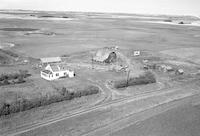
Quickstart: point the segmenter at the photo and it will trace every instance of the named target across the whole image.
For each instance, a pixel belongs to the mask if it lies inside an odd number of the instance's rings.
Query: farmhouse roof
[[[50,63],[61,62],[61,58],[59,57],[50,57],[46,58],[42,58],[40,59],[42,63]]]
[[[64,65],[59,65],[61,71],[62,70],[70,70]]]
[[[61,71],[60,70],[60,69],[58,65],[50,65],[53,72]]]
[[[53,72],[56,72],[68,70],[64,65],[62,65],[50,64],[50,66]]]
[[[48,70],[43,70],[42,72],[46,73],[47,74],[52,74],[52,72]]]

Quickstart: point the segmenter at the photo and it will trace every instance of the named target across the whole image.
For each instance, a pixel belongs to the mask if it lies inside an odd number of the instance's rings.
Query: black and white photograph
[[[195,0],[74,0],[0,0],[0,136],[200,136],[200,0]]]

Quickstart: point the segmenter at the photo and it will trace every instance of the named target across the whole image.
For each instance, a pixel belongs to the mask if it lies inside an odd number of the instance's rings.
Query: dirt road
[[[48,122],[37,124],[16,130],[17,131],[10,131],[3,134],[8,135],[29,135],[27,136],[35,135],[40,135],[44,136],[46,135],[50,136],[63,135],[71,135],[75,136],[82,135],[104,135],[112,133],[120,129],[129,124],[130,125],[135,122],[141,121],[150,116],[145,116],[147,115],[151,115],[153,116],[165,111],[165,109],[170,109],[188,102],[192,99],[195,94],[198,93],[198,88],[194,87],[195,88],[187,87],[183,87],[181,88],[171,89],[161,93],[156,92],[154,93],[146,94],[142,96],[129,97],[127,98],[114,100],[110,102],[99,105],[98,106],[89,108],[82,111],[79,111],[70,115],[52,120]],[[138,120],[137,116],[146,112],[150,114],[143,116]],[[160,108],[162,110],[156,110]]]

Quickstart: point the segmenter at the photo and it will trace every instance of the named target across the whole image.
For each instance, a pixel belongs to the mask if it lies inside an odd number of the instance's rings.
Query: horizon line
[[[135,13],[129,12],[110,12],[94,11],[80,11],[74,10],[76,11],[71,10],[65,11],[67,10],[50,10],[34,9],[19,9],[15,8],[17,9],[13,8],[15,9],[0,9],[0,11],[3,10],[8,11],[8,10],[12,11],[10,10],[17,11],[21,11],[19,10],[24,11],[30,11],[45,12],[75,12],[90,13],[97,13],[112,14],[126,14],[135,15],[133,14],[140,15],[145,15],[160,16],[193,16],[199,18],[200,18],[200,15],[196,14],[197,15],[193,14],[168,14],[170,13],[166,14],[152,13],[141,13],[133,12]]]

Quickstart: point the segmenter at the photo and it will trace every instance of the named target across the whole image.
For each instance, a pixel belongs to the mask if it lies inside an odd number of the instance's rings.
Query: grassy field
[[[73,93],[78,95],[86,90],[90,90],[91,86],[100,87],[102,92],[93,97],[89,96],[82,98],[76,101],[82,101],[87,105],[87,100],[91,104],[98,100],[101,96],[112,93],[114,100],[117,95],[125,96],[122,94],[134,95],[138,95],[142,93],[154,91],[167,86],[173,86],[178,78],[171,80],[176,77],[173,72],[169,73],[165,73],[156,69],[149,69],[155,76],[152,82],[147,79],[144,84],[151,83],[155,84],[137,86],[141,81],[136,83],[135,79],[144,71],[143,67],[146,59],[150,64],[165,65],[169,65],[176,69],[184,69],[185,75],[179,77],[185,80],[188,73],[199,72],[200,54],[199,56],[200,49],[199,45],[200,41],[199,34],[200,30],[200,26],[184,25],[171,25],[164,23],[166,20],[179,21],[198,21],[199,19],[189,16],[166,16],[162,15],[158,16],[148,15],[99,13],[61,12],[24,12],[12,12],[0,11],[0,74],[12,74],[22,70],[28,70],[31,76],[26,78],[26,82],[19,84],[12,84],[5,86],[0,86],[0,106],[5,108],[5,104],[12,104],[16,102],[21,104],[24,100],[29,101],[37,99],[49,98],[52,100],[54,96],[63,96],[57,100],[61,103],[57,107],[55,103],[48,106],[52,109],[45,108],[31,109],[30,112],[19,113],[20,119],[25,114],[24,120],[28,121],[30,115],[30,120],[37,122],[43,118],[43,113],[50,112],[47,117],[55,116],[59,113],[64,113],[74,108],[65,104],[68,102],[60,102],[62,100],[68,100],[68,94]],[[41,79],[40,72],[42,69],[40,66],[39,58],[46,57],[56,57],[62,56],[63,63],[69,68],[75,71],[77,77],[70,79],[64,79],[51,82]],[[92,63],[92,58],[98,49],[105,47],[113,47],[118,45],[117,62],[113,64]],[[131,68],[131,76],[134,79],[129,82],[135,86],[115,90],[106,86],[111,81],[116,81],[127,78],[127,71]],[[7,128],[15,123],[11,121],[24,123],[22,118],[19,122],[18,115],[8,116],[3,119],[6,123],[9,117],[9,123],[3,127]],[[141,56],[133,56],[134,50],[141,50]],[[115,66],[129,67],[119,71],[113,68]],[[82,107],[77,103],[75,107]],[[46,105],[40,102],[40,106]],[[17,111],[24,111],[23,108]],[[61,107],[69,107],[64,109]],[[87,93],[82,96],[91,93]]]
[[[200,42],[199,38],[194,36],[199,34],[200,27],[190,26],[176,26],[163,24],[143,22],[153,19],[151,17],[147,18],[138,17],[131,16],[133,17],[110,17],[111,15],[106,16],[106,14],[91,14],[91,16],[83,13],[79,13],[78,15],[71,13],[62,13],[68,16],[73,16],[73,20],[35,20],[9,19],[0,19],[0,37],[3,42],[11,42],[19,45],[15,47],[15,50],[23,54],[38,58],[40,57],[55,56],[59,56],[62,54],[77,52],[103,47],[110,46],[119,46],[120,48],[131,49],[144,49],[156,51],[164,50],[169,49],[193,47],[198,47]],[[32,30],[38,29],[39,30],[44,30],[56,33],[57,35],[52,36],[42,35],[39,36],[35,35],[24,35],[24,30],[21,31],[19,30],[24,28]],[[4,31],[8,29],[10,30],[14,29],[19,31]],[[42,16],[46,13],[41,13]],[[168,18],[167,16],[162,18]]]

